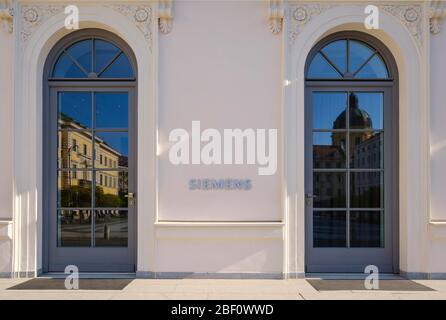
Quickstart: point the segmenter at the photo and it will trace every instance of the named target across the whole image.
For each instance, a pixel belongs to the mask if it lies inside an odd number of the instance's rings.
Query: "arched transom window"
[[[98,38],[87,38],[70,45],[61,51],[51,72],[51,79],[96,79],[100,80],[109,79],[134,79],[134,71],[128,58],[124,52],[117,46],[111,42]]]
[[[318,50],[309,64],[307,72],[307,80],[317,79],[342,80],[348,80],[389,79],[391,76],[385,63],[381,55],[376,49],[365,43],[359,40],[345,39],[340,39],[328,43]]]

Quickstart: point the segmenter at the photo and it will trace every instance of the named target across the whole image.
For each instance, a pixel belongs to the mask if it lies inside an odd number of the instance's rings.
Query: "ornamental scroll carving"
[[[424,43],[423,26],[423,9],[421,5],[383,5],[378,7],[379,8],[399,19],[402,24],[407,28],[409,32],[415,40],[418,46],[422,47]]]
[[[152,51],[153,35],[152,31],[152,27],[153,11],[151,5],[110,5],[108,7],[120,13],[133,22],[142,33],[149,44],[150,51]]]
[[[423,25],[423,7],[420,5],[413,5],[403,4],[401,5],[381,5],[378,7],[382,10],[398,19],[407,29],[419,47],[423,46],[424,42]],[[344,4],[335,5],[333,4],[301,4],[297,3],[297,4],[290,5],[288,12],[288,19],[290,23],[289,38],[290,43],[293,43],[296,38],[301,32],[304,27],[314,18],[327,10]]]
[[[21,26],[20,37],[23,44],[27,42],[40,25],[49,18],[64,11],[66,4],[56,4],[54,5],[42,4],[40,5],[24,5],[20,8]],[[121,14],[133,22],[142,33],[147,41],[148,41],[150,50],[152,49],[152,28],[151,28],[153,16],[153,11],[151,5],[110,5],[105,7],[107,7]]]
[[[23,43],[26,43],[36,30],[45,20],[58,13],[63,12],[65,6],[61,5],[45,5],[33,6],[25,5],[21,7],[20,14],[22,20],[20,36]]]
[[[299,4],[297,5],[292,5],[289,7],[288,14],[289,14],[288,19],[290,22],[289,39],[290,43],[293,43],[304,27],[316,16],[333,7],[333,5],[323,4]]]

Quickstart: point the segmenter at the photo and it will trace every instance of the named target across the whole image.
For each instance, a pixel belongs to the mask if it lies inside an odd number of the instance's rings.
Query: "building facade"
[[[441,26],[446,14],[445,1],[290,1],[162,0],[156,1],[94,0],[1,0],[0,5],[0,90],[1,102],[0,133],[2,141],[0,200],[0,277],[29,277],[64,272],[67,265],[76,265],[84,273],[128,273],[139,277],[294,278],[313,273],[363,273],[366,266],[376,266],[381,273],[398,273],[410,278],[446,278],[446,201],[444,196],[446,120],[444,80],[446,72],[446,30]]]

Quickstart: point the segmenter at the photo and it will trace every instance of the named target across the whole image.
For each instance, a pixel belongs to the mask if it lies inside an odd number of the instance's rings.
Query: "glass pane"
[[[95,93],[95,110],[96,128],[117,128],[128,129],[128,93],[124,92],[106,92],[104,93]]]
[[[89,74],[92,70],[92,41],[91,39],[89,40],[85,40],[78,42],[74,44],[66,50],[72,58],[76,60],[84,69]]]
[[[128,211],[124,210],[104,209],[100,210],[95,210],[95,247],[104,246],[123,247],[127,247],[128,239]]]
[[[86,210],[83,209],[79,210],[58,210],[58,247],[89,247],[91,244],[91,210]]]
[[[356,92],[350,94],[350,129],[383,129],[383,92]]]
[[[128,208],[128,203],[126,195],[128,194],[128,173],[124,171],[96,171],[96,190],[95,203],[96,207],[109,208]]]
[[[80,170],[82,171],[58,171],[58,207],[70,208],[78,208],[91,207],[91,202],[92,172],[88,171]]]
[[[346,168],[346,134],[338,132],[318,132],[313,134],[313,168]]]
[[[350,247],[379,247],[383,246],[383,230],[382,211],[351,211],[350,214]]]
[[[313,213],[313,247],[346,247],[346,213],[342,211],[318,211]]]
[[[60,128],[69,129],[82,129],[91,128],[92,122],[92,112],[91,93],[85,92],[58,92],[58,120]]]
[[[368,132],[358,132],[350,133],[350,168],[363,168],[367,169],[376,168],[383,168],[383,156],[384,132]]]
[[[313,187],[315,198],[313,202],[313,208],[346,208],[346,173],[342,172],[313,172]]]
[[[64,52],[59,58],[53,70],[53,77],[56,78],[83,78],[87,77],[87,74],[86,74],[74,63],[72,59],[68,57]]]
[[[349,44],[349,72],[353,74],[366,62],[366,60],[370,58],[374,53],[374,51],[369,47],[363,43],[362,42],[354,41],[350,41]]]
[[[60,130],[58,133],[58,168],[84,169],[92,167],[92,140],[90,131],[72,131]]]
[[[383,199],[382,195],[383,189],[383,176],[381,172],[350,172],[350,196],[351,208],[383,208]]]
[[[383,79],[388,78],[388,74],[387,69],[383,61],[379,55],[375,55],[355,76],[355,78],[369,79],[380,78],[378,79]]]
[[[335,41],[327,45],[321,50],[330,60],[343,74],[346,72],[346,68],[347,50],[346,40],[338,40],[340,41]]]
[[[96,134],[96,143],[95,148],[96,152],[95,165],[96,168],[118,168],[122,169],[124,168],[128,168],[128,133],[122,132],[101,132]]]
[[[107,65],[111,62],[111,61],[121,50],[117,47],[111,43],[106,41],[97,39],[96,41],[95,39],[95,52],[96,56],[95,67],[95,72],[98,73]]]
[[[313,129],[345,129],[345,114],[347,103],[347,94],[343,92],[314,92],[312,98],[312,105]]]
[[[342,77],[341,76],[329,63],[319,52],[313,59],[309,67],[307,75],[307,78],[318,79],[339,79]]]
[[[133,76],[133,71],[130,63],[127,57],[123,52],[100,76],[100,78],[132,78]]]

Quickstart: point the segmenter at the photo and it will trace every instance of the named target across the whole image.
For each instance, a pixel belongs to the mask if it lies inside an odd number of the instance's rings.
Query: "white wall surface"
[[[8,33],[0,29],[0,117],[0,148],[1,152],[0,157],[0,166],[1,170],[0,185],[0,219],[8,219],[12,218],[12,173],[13,169],[12,164],[12,125],[13,121],[12,96],[12,69],[13,39],[12,34]]]
[[[430,121],[430,152],[431,156],[430,169],[430,219],[440,224],[429,226],[428,233],[429,260],[427,264],[430,273],[435,274],[437,273],[444,274],[446,270],[446,225],[441,223],[446,222],[446,166],[446,128],[445,124],[446,118],[446,84],[444,76],[446,73],[446,61],[445,57],[446,49],[446,31],[443,23],[442,30],[439,34],[431,36],[430,61],[430,88],[431,92]]]
[[[177,128],[183,128],[190,132],[192,120],[200,120],[202,129],[215,128],[219,130],[237,128],[243,129],[250,128],[279,128],[281,99],[281,36],[272,34],[268,29],[267,18],[268,7],[266,1],[175,1],[174,27],[170,34],[160,36],[159,61],[159,142],[160,146],[159,169],[159,219],[164,220],[205,221],[277,221],[281,219],[279,168],[274,176],[258,176],[256,165],[171,165],[168,156],[170,130]],[[226,178],[251,179],[253,186],[251,191],[188,191],[189,178]]]
[[[430,81],[431,97],[430,120],[431,167],[431,218],[437,220],[446,220],[446,139],[446,83],[445,79],[446,71],[446,30],[443,24],[443,30],[439,34],[431,36],[431,55],[430,68],[431,76]]]

